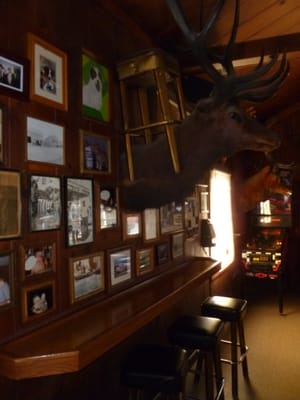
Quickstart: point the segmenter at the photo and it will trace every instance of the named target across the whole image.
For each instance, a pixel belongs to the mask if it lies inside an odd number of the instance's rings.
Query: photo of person
[[[7,58],[3,57],[0,56],[0,86],[3,86],[8,88],[11,89],[22,92],[23,90],[22,73],[23,75],[23,66]]]
[[[25,320],[36,315],[40,315],[52,310],[54,307],[54,286],[53,282],[48,282],[42,286],[36,286],[29,288],[23,289],[24,296],[25,306],[24,310],[27,310],[23,316],[24,321]]]
[[[22,246],[22,252],[24,261],[24,265],[25,277],[46,272],[53,269],[54,267],[55,250],[54,245],[48,245],[44,246],[36,247],[31,247],[24,249]]]
[[[8,305],[12,303],[12,290],[11,285],[12,279],[13,261],[12,254],[10,253],[6,253],[1,255],[0,256],[0,308]]]
[[[84,131],[81,131],[81,147],[82,161],[81,166],[82,172],[108,173],[111,172],[111,167],[110,163],[111,157],[111,147],[109,138],[95,134],[88,133]]]

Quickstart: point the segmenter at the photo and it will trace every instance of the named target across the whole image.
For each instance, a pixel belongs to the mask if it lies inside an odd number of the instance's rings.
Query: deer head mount
[[[276,54],[265,64],[263,54],[259,63],[253,71],[245,75],[240,76],[236,75],[232,59],[232,52],[239,22],[239,1],[235,0],[235,9],[231,36],[222,56],[213,54],[206,45],[207,37],[214,26],[226,0],[217,0],[210,16],[199,33],[191,29],[177,0],[166,0],[169,7],[177,23],[202,67],[211,78],[214,85],[210,96],[199,101],[191,115],[175,128],[175,137],[181,169],[179,173],[174,172],[165,135],[161,136],[156,140],[149,144],[133,146],[133,158],[135,169],[135,180],[130,182],[127,178],[126,165],[124,158],[121,162],[121,172],[122,182],[120,188],[121,199],[125,208],[138,211],[147,208],[156,208],[175,200],[182,200],[193,191],[196,183],[221,159],[243,150],[251,150],[265,152],[269,152],[281,145],[277,134],[248,115],[239,105],[239,100],[246,100],[256,102],[263,101],[275,94],[287,75],[289,69],[285,54]],[[216,63],[221,64],[225,73],[221,73],[216,67]]]

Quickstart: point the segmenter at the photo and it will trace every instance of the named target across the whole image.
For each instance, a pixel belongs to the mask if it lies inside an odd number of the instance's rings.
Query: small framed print
[[[20,264],[22,269],[22,277],[26,278],[56,270],[56,243],[42,243],[38,244],[34,243],[34,244],[25,245],[21,245],[19,249],[20,260]]]
[[[1,214],[0,223],[0,239],[15,238],[21,236],[21,184],[20,173],[15,171],[9,170],[0,170],[0,216]]]
[[[172,240],[172,258],[174,259],[180,257],[184,255],[184,233],[182,232],[174,234],[173,234],[171,238]]]
[[[153,249],[154,248],[150,247],[148,248],[140,249],[136,250],[136,272],[137,276],[142,275],[144,274],[152,271],[154,267],[154,254]]]
[[[111,91],[110,72],[108,68],[97,60],[95,56],[85,50],[82,55],[82,109],[83,115],[97,119],[105,122],[109,122],[111,118]]]
[[[61,224],[61,216],[62,212],[61,199],[61,181],[59,177],[38,175],[31,175],[29,178],[29,221],[29,227],[30,231],[39,231],[60,229]]]
[[[169,242],[165,241],[167,242],[163,242],[156,245],[156,261],[158,265],[160,265],[168,262],[170,259]]]
[[[28,37],[28,52],[31,63],[30,74],[30,98],[37,101],[61,110],[67,111],[68,107],[67,94],[67,57],[66,53],[29,32]]]
[[[0,312],[14,305],[14,257],[13,252],[1,252],[0,255]]]
[[[82,173],[88,173],[107,174],[111,173],[111,143],[110,138],[81,130],[80,133],[80,164]]]
[[[3,93],[5,95],[27,100],[29,92],[29,60],[24,58],[18,57],[0,49],[0,93]]]
[[[109,262],[110,278],[110,282],[112,287],[130,280],[132,277],[132,248],[125,248],[123,249],[119,249],[113,250],[109,252]]]
[[[141,214],[139,213],[124,213],[122,214],[123,220],[123,235],[124,239],[136,238],[137,237],[141,236],[142,233],[141,228]]]
[[[27,160],[58,165],[65,165],[65,143],[64,136],[65,130],[63,126],[30,117],[27,117]]]
[[[42,283],[28,287],[22,288],[22,318],[23,322],[36,319],[37,318],[47,314],[55,310],[56,306],[55,301],[55,281],[48,281],[43,283]]]
[[[172,202],[164,206],[160,207],[160,218],[161,234],[164,234],[172,232],[183,229],[183,207],[181,202]]]
[[[199,226],[199,208],[197,199],[196,195],[188,197],[184,200],[184,224],[186,229],[190,231],[197,229]]]
[[[3,147],[3,108],[0,104],[0,163],[4,162],[3,161],[3,152],[4,154]]]
[[[67,237],[67,246],[73,246],[93,242],[94,238],[94,208],[93,187],[93,183],[92,179],[76,178],[66,178],[66,188],[67,210],[67,224],[68,228]]]
[[[158,209],[145,209],[143,212],[143,240],[146,242],[157,240],[159,236],[159,213]]]
[[[69,264],[70,277],[71,297],[71,303],[73,303],[101,292],[105,290],[104,265],[104,252],[100,252],[98,253],[90,254],[83,256],[70,259]]]
[[[118,191],[116,187],[104,185],[100,187],[100,229],[106,229],[118,227],[119,219]]]

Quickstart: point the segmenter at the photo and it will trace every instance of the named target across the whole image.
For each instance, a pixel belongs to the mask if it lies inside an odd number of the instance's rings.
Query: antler
[[[229,40],[222,55],[211,54],[206,43],[207,36],[212,29],[224,5],[225,0],[217,0],[215,5],[206,23],[204,23],[201,32],[196,32],[191,29],[185,17],[181,6],[177,0],[166,0],[169,7],[178,25],[182,31],[192,50],[200,62],[202,67],[212,79],[214,83],[214,87],[211,95],[216,103],[223,103],[229,100],[236,99],[241,99],[258,102],[268,99],[275,94],[279,87],[286,77],[289,71],[289,65],[287,61],[285,51],[281,56],[281,61],[279,66],[273,74],[265,78],[266,74],[270,72],[280,58],[278,51],[267,63],[264,63],[265,57],[262,53],[259,62],[255,69],[251,72],[241,76],[237,76],[233,65],[232,56],[233,48],[239,23],[239,0],[235,0],[235,9],[232,30]],[[223,68],[222,74],[215,66],[214,63],[220,63]]]

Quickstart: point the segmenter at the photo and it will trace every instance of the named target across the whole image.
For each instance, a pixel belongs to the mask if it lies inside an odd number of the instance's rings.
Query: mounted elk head
[[[214,26],[223,7],[225,0],[217,0],[210,16],[200,32],[194,32],[190,27],[177,0],[166,0],[171,11],[186,39],[204,70],[213,81],[214,87],[209,97],[199,101],[191,115],[175,128],[175,137],[181,169],[179,173],[174,173],[166,136],[162,135],[150,144],[133,146],[133,159],[135,171],[135,181],[129,181],[126,177],[126,161],[122,160],[122,180],[120,191],[123,207],[133,210],[141,210],[145,208],[155,208],[175,200],[181,200],[192,192],[196,183],[223,157],[228,157],[242,150],[251,150],[265,152],[270,152],[280,145],[279,137],[272,131],[248,115],[239,105],[239,100],[246,100],[256,102],[264,101],[276,93],[288,73],[288,65],[285,54],[281,55],[275,54],[268,62],[264,63],[264,56],[261,56],[260,62],[253,71],[245,75],[237,76],[234,69],[232,59],[232,52],[239,22],[239,1],[235,0],[235,8],[232,32],[223,56],[212,55],[206,44],[208,35]],[[215,66],[217,62],[222,65],[224,73],[220,72]]]

